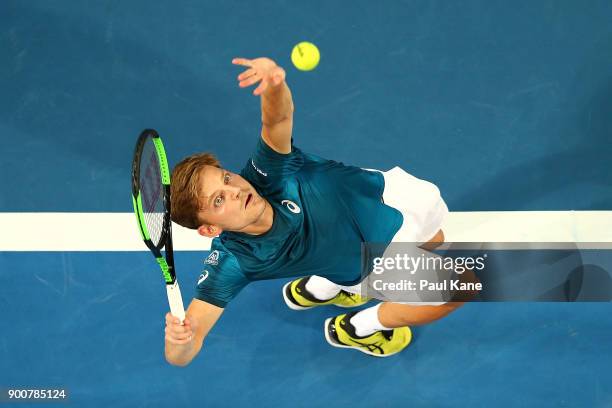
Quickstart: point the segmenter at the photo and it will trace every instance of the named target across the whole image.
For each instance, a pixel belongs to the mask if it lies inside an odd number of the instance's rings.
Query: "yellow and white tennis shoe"
[[[306,284],[310,277],[303,277],[287,283],[283,288],[283,297],[288,307],[294,310],[305,310],[313,307],[327,305],[335,305],[339,307],[348,308],[357,307],[367,303],[370,299],[357,294],[350,293],[346,291],[342,290],[334,297],[328,300],[323,301],[316,298],[306,289]]]
[[[334,347],[345,348],[351,348],[376,357],[387,357],[398,353],[408,346],[412,337],[410,328],[407,327],[397,328],[391,330],[377,331],[368,336],[361,337],[356,335],[354,326],[350,322],[350,318],[358,312],[354,312],[327,319],[324,326],[324,331],[327,342]]]

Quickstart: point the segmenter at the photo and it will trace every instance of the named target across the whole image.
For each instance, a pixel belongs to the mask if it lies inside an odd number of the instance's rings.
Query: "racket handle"
[[[176,317],[180,319],[180,322],[182,325],[185,318],[185,312],[181,294],[179,285],[177,280],[171,285],[166,285],[168,299],[170,307],[171,314]]]

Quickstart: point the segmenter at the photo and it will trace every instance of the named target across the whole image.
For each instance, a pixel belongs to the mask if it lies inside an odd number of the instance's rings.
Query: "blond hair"
[[[221,165],[217,158],[211,153],[198,153],[185,158],[173,168],[171,179],[171,217],[174,222],[187,228],[196,229],[202,224],[198,216],[200,205],[200,178],[201,172],[204,166],[210,166],[221,168]]]

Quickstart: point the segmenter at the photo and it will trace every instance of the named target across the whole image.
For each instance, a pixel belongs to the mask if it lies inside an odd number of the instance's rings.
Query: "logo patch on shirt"
[[[209,274],[210,273],[206,270],[204,270],[202,274],[199,276],[197,284],[199,285],[206,280]]]
[[[292,201],[288,200],[282,200],[281,203],[282,205],[286,205],[287,207],[292,213],[297,214],[301,212],[301,210],[299,206]]]
[[[204,263],[207,264],[214,265],[218,265],[219,251],[217,250],[213,250],[205,260]]]
[[[251,163],[253,167],[257,172],[266,177],[267,177],[267,173],[264,172],[257,167],[252,159],[251,158]]]

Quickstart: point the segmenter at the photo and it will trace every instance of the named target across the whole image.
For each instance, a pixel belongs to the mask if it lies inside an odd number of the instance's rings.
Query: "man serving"
[[[262,122],[261,137],[253,154],[239,174],[224,169],[213,154],[203,153],[184,158],[173,170],[171,188],[173,221],[213,240],[205,271],[198,280],[196,295],[187,309],[184,324],[168,313],[166,317],[166,359],[173,365],[188,365],[201,349],[204,339],[221,315],[225,307],[250,282],[264,279],[297,278],[284,286],[282,296],[290,309],[303,310],[322,305],[346,307],[360,306],[370,300],[360,295],[359,284],[362,279],[361,243],[424,242],[426,249],[444,241],[441,224],[448,210],[436,186],[410,175],[398,167],[386,172],[365,170],[306,153],[293,145],[292,132],[294,110],[291,93],[285,81],[285,71],[268,58],[247,59],[235,58],[232,63],[247,68],[238,77],[240,88],[255,86],[253,93],[261,99]],[[461,303],[414,304],[382,302],[358,312],[347,313],[328,319],[324,325],[324,336],[332,346],[356,349],[370,355],[384,357],[396,354],[407,346],[412,338],[409,326],[432,322],[455,310]]]

